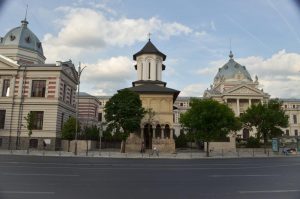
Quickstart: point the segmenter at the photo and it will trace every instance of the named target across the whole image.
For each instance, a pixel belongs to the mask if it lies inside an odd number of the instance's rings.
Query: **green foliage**
[[[230,131],[236,131],[241,128],[241,124],[238,118],[236,118],[233,112],[227,105],[223,104],[211,99],[192,99],[190,103],[191,107],[186,113],[182,114],[180,119],[180,123],[192,133],[194,134],[196,139],[203,141],[207,143],[207,156],[209,156],[209,142],[213,141],[213,140],[225,137],[229,134]]]
[[[251,137],[248,138],[246,142],[246,147],[249,148],[260,148],[260,140],[257,138],[251,136]]]
[[[139,129],[141,120],[144,116],[145,112],[138,94],[128,89],[125,89],[120,91],[116,94],[106,103],[105,108],[105,118],[108,123],[107,130],[111,132],[114,132],[124,140],[128,137],[129,133],[133,132]]]
[[[282,108],[282,102],[281,102],[277,99],[272,99],[267,103],[263,104],[259,103],[260,104],[254,104],[241,116],[241,120],[244,124],[246,126],[251,127],[249,128],[256,127],[257,131],[257,133],[256,137],[259,139],[263,139],[264,141],[265,148],[268,141],[268,139],[279,136],[283,134],[283,132],[280,128],[280,127],[284,128],[288,126],[288,116],[287,116]]]
[[[176,148],[182,148],[187,146],[187,141],[186,136],[182,131],[178,137],[174,137],[175,141],[175,144]]]
[[[76,119],[74,117],[70,117],[64,124],[62,130],[62,139],[71,140],[73,140],[75,138],[76,126]],[[78,132],[80,132],[80,124],[78,121]]]
[[[85,139],[90,140],[99,140],[99,128],[98,130],[97,126],[93,125],[95,126],[87,127],[84,129],[85,136]]]
[[[113,137],[111,133],[112,132],[110,132],[106,130],[104,131],[103,132],[102,139],[106,141],[113,141]]]
[[[36,116],[35,112],[31,112],[31,111],[27,114],[26,118],[25,116],[24,118],[26,122],[26,127],[28,131],[28,136],[30,137],[32,135],[32,131],[34,127],[34,121],[36,120]]]

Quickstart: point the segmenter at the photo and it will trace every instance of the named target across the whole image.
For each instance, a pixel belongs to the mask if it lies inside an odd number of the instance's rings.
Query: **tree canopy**
[[[62,130],[62,139],[69,140],[73,140],[75,138],[76,126],[76,119],[74,117],[70,117],[64,124]],[[80,132],[80,124],[78,121],[78,132]]]
[[[207,156],[209,156],[209,142],[213,141],[217,139],[224,138],[232,131],[236,131],[241,128],[241,124],[238,118],[235,117],[234,113],[227,105],[223,104],[211,99],[192,99],[190,104],[191,108],[185,113],[181,115],[180,123],[191,132],[195,134],[195,138],[202,141],[206,142],[206,148]]]
[[[284,128],[288,126],[288,116],[287,116],[282,108],[282,102],[281,102],[277,99],[271,99],[268,103],[264,103],[254,104],[241,116],[241,120],[244,124],[246,126],[250,128],[256,127],[257,132],[256,137],[259,139],[263,139],[264,141],[264,145],[265,149],[269,138],[280,136],[284,133],[283,132],[280,128],[280,127]]]
[[[145,112],[138,94],[128,89],[123,89],[116,94],[106,103],[105,108],[105,117],[107,124],[107,129],[114,132],[122,135],[122,143],[121,152],[125,152],[125,141],[130,133],[137,131],[140,127],[141,120],[144,116]]]

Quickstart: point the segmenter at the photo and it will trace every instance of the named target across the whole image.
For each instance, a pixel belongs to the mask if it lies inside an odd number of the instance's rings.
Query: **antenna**
[[[148,35],[149,42],[151,38],[150,39],[151,35],[151,33],[150,32],[146,35]]]
[[[231,44],[231,38],[228,40],[230,40],[229,43],[229,47],[230,51],[232,51]]]
[[[27,3],[26,6],[25,19],[24,18],[25,22],[27,18],[28,4]]]

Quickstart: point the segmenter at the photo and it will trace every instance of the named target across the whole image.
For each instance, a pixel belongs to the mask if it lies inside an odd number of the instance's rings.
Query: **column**
[[[164,128],[161,128],[161,138],[164,139]]]
[[[144,137],[144,128],[141,128],[141,138],[143,141]]]
[[[153,128],[152,132],[153,134],[153,139],[155,139],[156,128]]]
[[[250,108],[252,104],[251,103],[251,99],[249,99],[249,108]]]
[[[240,116],[240,109],[239,98],[235,99],[237,100],[237,116]]]
[[[227,105],[227,98],[224,99],[224,100]]]

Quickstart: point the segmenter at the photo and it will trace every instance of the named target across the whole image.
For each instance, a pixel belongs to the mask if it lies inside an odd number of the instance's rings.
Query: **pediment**
[[[17,65],[17,62],[5,56],[1,55],[0,56],[0,69],[10,69],[8,70],[14,69],[18,69],[19,65],[18,63]]]
[[[261,90],[254,88],[246,86],[238,86],[240,87],[233,88],[227,91],[226,94],[242,95],[264,95],[264,94]]]
[[[77,74],[74,67],[70,66],[72,67],[63,66],[63,70],[69,77],[75,81],[77,81]]]

